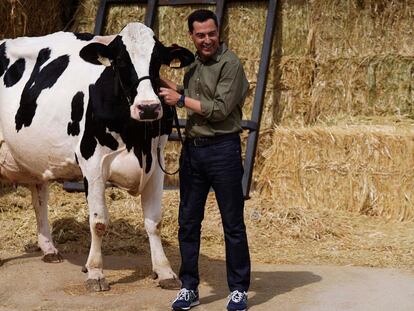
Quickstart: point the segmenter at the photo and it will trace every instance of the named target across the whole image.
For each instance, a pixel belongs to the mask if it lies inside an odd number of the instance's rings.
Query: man
[[[205,204],[210,187],[214,189],[222,220],[225,238],[226,254],[227,280],[230,292],[227,310],[234,311],[247,309],[247,293],[250,283],[250,259],[243,213],[244,205],[242,182],[243,169],[241,159],[240,139],[242,108],[249,86],[242,65],[236,55],[228,49],[224,43],[220,43],[217,18],[213,12],[208,10],[197,10],[188,17],[189,35],[196,48],[196,61],[188,67],[184,77],[184,86],[179,86],[166,79],[162,79],[164,87],[160,89],[160,94],[168,105],[187,108],[186,140],[181,155],[179,225],[179,242],[182,262],[179,274],[182,287],[171,307],[175,310],[188,310],[199,303],[198,287],[199,283],[198,262],[199,255],[201,223],[203,219]]]

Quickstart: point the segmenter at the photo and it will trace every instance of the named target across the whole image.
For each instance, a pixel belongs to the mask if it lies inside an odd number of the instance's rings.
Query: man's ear
[[[172,68],[180,68],[185,67],[189,65],[195,60],[194,55],[192,52],[185,48],[174,44],[172,46],[168,47],[164,47],[164,49],[162,53],[162,60],[163,64],[169,65]]]
[[[110,48],[106,45],[99,43],[92,43],[82,48],[79,54],[81,58],[90,63],[98,65],[110,66],[113,59],[113,54]]]

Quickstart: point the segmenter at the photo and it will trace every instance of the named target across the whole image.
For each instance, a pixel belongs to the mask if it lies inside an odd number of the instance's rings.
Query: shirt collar
[[[210,58],[206,61],[205,62],[213,61],[218,62],[219,62],[222,56],[227,50],[228,49],[225,43],[223,42],[221,42],[215,54]],[[197,51],[196,53],[196,57],[200,62],[204,62],[203,61],[200,57]]]

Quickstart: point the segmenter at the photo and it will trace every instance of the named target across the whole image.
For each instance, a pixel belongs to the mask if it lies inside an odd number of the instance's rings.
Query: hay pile
[[[20,0],[2,0],[0,3],[0,39],[7,38],[13,38],[23,36],[39,36],[62,30],[71,23],[74,11],[77,5],[78,0],[44,0],[40,1]]]
[[[282,206],[277,199],[265,198],[254,193],[252,199],[246,202],[245,216],[252,260],[256,262],[279,263],[296,263],[359,265],[383,267],[412,268],[414,229],[411,223],[394,221],[375,216],[364,216],[348,211],[319,208],[310,209],[304,206]],[[123,255],[146,254],[150,257],[148,240],[145,232],[139,199],[130,196],[123,191],[115,188],[107,190],[106,201],[109,208],[110,220],[109,230],[104,238],[103,249],[104,255],[116,254]],[[90,240],[88,211],[83,193],[65,193],[59,184],[53,184],[49,204],[49,218],[51,223],[54,241],[61,252],[88,254]],[[3,258],[24,252],[31,253],[38,251],[37,244],[35,215],[31,205],[30,193],[27,189],[19,187],[15,192],[3,194],[0,198],[0,240],[1,247],[0,254]],[[218,225],[220,218],[213,194],[209,194],[202,231],[202,255],[210,258],[223,260],[225,255],[222,230]],[[163,218],[162,237],[167,256],[177,256],[178,250],[177,239],[178,191],[165,191],[163,199],[164,213]]]

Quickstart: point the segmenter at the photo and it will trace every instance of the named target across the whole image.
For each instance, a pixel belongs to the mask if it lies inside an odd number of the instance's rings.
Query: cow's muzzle
[[[135,106],[131,107],[131,117],[138,120],[145,121],[152,121],[160,119],[162,116],[162,108],[160,103],[157,103],[153,104],[139,104]]]

